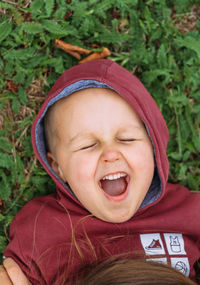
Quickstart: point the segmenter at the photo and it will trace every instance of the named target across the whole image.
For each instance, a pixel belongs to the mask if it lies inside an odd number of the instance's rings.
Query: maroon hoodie
[[[34,122],[32,129],[32,140],[35,153],[44,168],[56,184],[57,192],[47,196],[36,198],[25,205],[12,222],[10,230],[10,241],[4,253],[5,257],[12,257],[19,265],[33,284],[63,284],[68,282],[72,276],[72,272],[76,272],[84,262],[93,262],[115,254],[126,253],[171,264],[183,273],[193,278],[195,273],[193,265],[200,256],[200,222],[198,218],[200,205],[200,195],[192,192],[180,185],[174,185],[167,183],[169,166],[166,151],[168,136],[168,130],[162,115],[153,99],[139,80],[129,72],[117,64],[109,60],[95,60],[84,64],[76,66],[64,72],[51,89]],[[120,224],[105,222],[91,215],[77,199],[68,185],[62,182],[53,171],[47,162],[43,118],[48,108],[57,101],[71,94],[76,91],[90,87],[105,88],[113,89],[123,97],[133,108],[144,123],[153,145],[156,164],[153,180],[144,200],[135,215],[128,221]]]

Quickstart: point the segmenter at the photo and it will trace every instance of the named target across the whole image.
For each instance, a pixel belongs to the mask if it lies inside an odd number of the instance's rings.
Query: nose
[[[101,159],[105,162],[114,162],[120,159],[121,155],[119,151],[115,150],[116,149],[106,148],[108,149],[104,149],[103,154],[102,152]]]

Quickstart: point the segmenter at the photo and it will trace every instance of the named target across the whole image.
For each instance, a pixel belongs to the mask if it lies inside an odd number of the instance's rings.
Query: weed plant
[[[191,0],[92,0],[85,1],[77,0],[32,0],[11,1],[3,0],[0,3],[0,85],[1,92],[0,99],[0,253],[2,253],[8,241],[8,231],[10,222],[23,205],[35,196],[42,195],[55,191],[54,184],[37,162],[33,153],[30,136],[30,132],[33,119],[51,86],[63,71],[78,63],[77,60],[64,52],[54,47],[54,39],[58,38],[81,47],[94,49],[105,46],[111,50],[110,58],[138,76],[153,96],[162,111],[170,131],[170,142],[168,146],[168,154],[170,162],[170,171],[169,178],[172,183],[180,183],[195,191],[200,191],[200,71],[200,10],[199,1]]]

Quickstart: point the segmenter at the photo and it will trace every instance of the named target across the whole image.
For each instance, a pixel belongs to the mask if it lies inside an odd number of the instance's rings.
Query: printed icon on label
[[[145,247],[146,250],[153,250],[156,249],[154,250],[161,249],[162,249],[162,247],[159,241],[159,239],[155,240],[154,238],[151,243],[149,243],[151,244]]]
[[[176,258],[170,258],[170,262],[172,267],[173,267],[177,270],[183,274],[187,276],[189,276],[190,272],[190,266],[189,261],[187,257],[178,257]]]
[[[187,275],[188,271],[187,265],[183,262],[182,261],[178,261],[175,265],[175,269],[176,269],[185,275]]]
[[[165,250],[164,247],[160,233],[150,233],[148,234],[140,234],[140,238],[141,242],[142,245],[146,255],[163,255],[165,254]]]
[[[185,250],[184,239],[182,234],[180,233],[163,233],[164,237],[167,248],[169,255],[187,255],[186,251]]]
[[[172,237],[174,236],[170,236],[170,245],[172,252],[178,253],[181,252],[181,246],[179,241],[178,236]]]

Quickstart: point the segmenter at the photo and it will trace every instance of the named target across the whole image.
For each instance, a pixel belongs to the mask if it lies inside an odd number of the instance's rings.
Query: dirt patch
[[[193,6],[192,10],[188,13],[182,14],[176,14],[172,15],[172,17],[175,21],[175,26],[177,26],[180,32],[184,33],[184,34],[188,32],[193,30],[197,30],[197,23],[200,18],[200,6]]]

